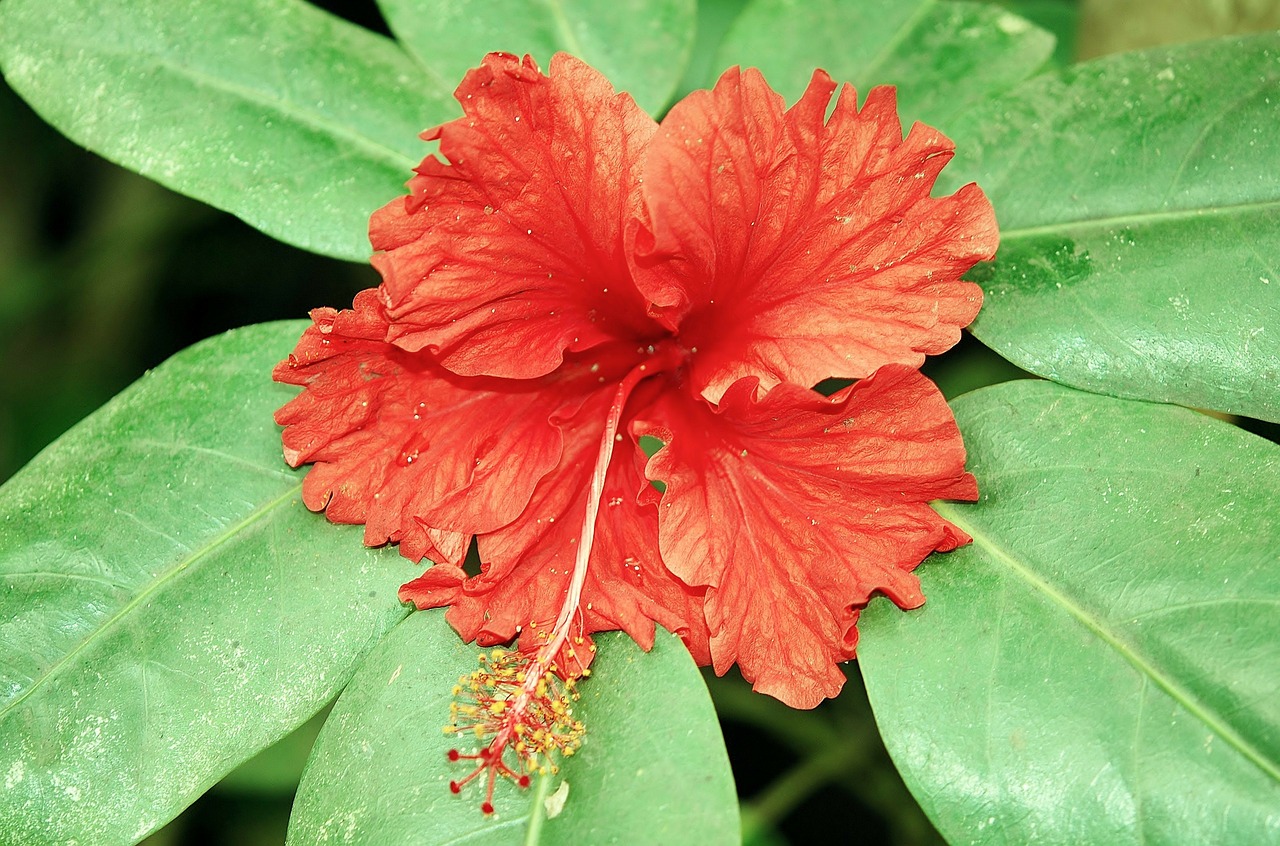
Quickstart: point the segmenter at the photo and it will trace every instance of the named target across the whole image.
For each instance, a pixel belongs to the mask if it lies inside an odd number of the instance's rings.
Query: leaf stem
[[[757,828],[771,828],[787,816],[810,795],[834,777],[846,772],[851,765],[863,757],[862,744],[846,742],[831,746],[806,758],[781,777],[776,780],[756,799],[749,804],[752,813],[744,819],[743,839],[747,841]]]

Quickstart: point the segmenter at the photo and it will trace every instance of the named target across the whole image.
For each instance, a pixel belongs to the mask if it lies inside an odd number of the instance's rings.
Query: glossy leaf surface
[[[226,773],[302,723],[340,690],[361,656],[406,613],[396,598],[397,586],[416,570],[391,550],[365,550],[357,528],[332,526],[301,506],[301,474],[285,466],[272,413],[293,391],[270,381],[270,366],[290,349],[303,324],[292,322],[250,327],[198,344],[155,369],[51,446],[0,489],[0,749],[0,844],[15,846],[43,843],[129,844],[166,822]]]
[[[1047,62],[1053,51],[1054,37],[1013,13],[985,4],[936,0],[881,0],[801,2],[797,0],[754,0],[734,24],[718,53],[717,71],[734,64],[757,66],[789,103],[798,98],[816,68],[823,68],[837,81],[854,83],[862,99],[870,85],[896,84],[904,125],[921,119],[947,132],[953,117],[1024,80]]]
[[[1112,395],[1171,402],[1280,421],[1280,154],[1273,138],[1280,121],[1280,33],[1107,57],[1028,82],[1006,97],[958,118],[952,129],[957,142],[957,158],[942,176],[951,186],[976,179],[990,197],[1000,218],[1002,246],[995,262],[971,275],[987,292],[984,307],[971,331],[1023,369],[1073,386]]]
[[[864,613],[859,653],[868,691],[890,753],[928,814],[951,843],[1271,843],[1280,829],[1280,581],[1274,542],[1280,531],[1280,448],[1226,423],[1179,408],[1112,399],[1037,381],[1018,381],[977,391],[953,402],[984,497],[975,505],[939,503],[938,512],[974,536],[973,544],[919,568],[928,602],[920,610],[904,614],[879,598]]]
[[[483,784],[473,784],[460,795],[452,795],[447,784],[471,771],[466,762],[447,763],[446,752],[456,746],[468,753],[467,738],[443,734],[454,684],[477,667],[478,649],[462,643],[439,611],[417,612],[393,631],[371,654],[336,705],[320,737],[295,803],[288,843],[297,845],[329,841],[382,846],[469,842],[491,844],[582,843],[598,844],[737,843],[740,837],[736,795],[716,717],[700,675],[680,639],[659,630],[654,648],[648,655],[623,634],[597,635],[598,651],[574,712],[588,726],[581,750],[562,761],[559,775],[537,777],[527,791],[503,781],[495,792],[496,815],[486,818],[478,808],[484,797]],[[564,808],[552,818],[545,801],[570,784]]]
[[[231,212],[270,235],[306,249],[357,261],[368,258],[367,221],[372,211],[403,192],[403,186],[427,150],[417,133],[458,113],[447,86],[427,78],[396,44],[298,0],[220,0],[192,6],[167,0],[6,0],[0,7],[0,60],[6,80],[43,118],[77,142],[115,162],[181,192]]]
[[[520,56],[531,54],[545,72],[555,51],[563,51],[583,59],[605,75],[617,90],[629,92],[648,113],[658,114],[668,105],[688,62],[694,39],[695,0],[613,0],[605,4],[592,0],[379,0],[379,5],[394,34],[445,90],[451,90],[488,52],[503,51]]]

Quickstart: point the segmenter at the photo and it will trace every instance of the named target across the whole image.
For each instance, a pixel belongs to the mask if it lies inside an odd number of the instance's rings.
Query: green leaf
[[[310,844],[337,838],[345,843],[387,846],[467,842],[491,844],[580,843],[670,844],[674,843],[723,844],[739,842],[739,819],[734,784],[714,711],[695,665],[679,639],[660,630],[652,652],[645,654],[626,635],[611,633],[597,636],[598,652],[574,710],[588,728],[580,751],[562,760],[559,774],[539,777],[524,792],[505,780],[495,789],[495,816],[487,819],[478,808],[485,795],[483,783],[470,785],[460,796],[451,794],[447,783],[470,772],[465,762],[447,763],[446,752],[467,739],[444,735],[454,684],[477,667],[478,648],[463,644],[438,611],[414,613],[372,652],[336,705],[320,736],[300,787],[289,832],[289,844]],[[544,802],[567,782],[570,788],[562,812],[551,818]]]
[[[824,68],[835,80],[853,82],[861,94],[875,84],[897,84],[900,110],[906,120],[922,119],[945,130],[954,116],[1016,85],[1045,64],[1053,50],[1054,37],[1010,12],[983,4],[934,0],[865,0],[855,3],[838,0],[755,0],[735,23],[720,50],[717,66],[721,69],[736,64],[758,66],[772,85],[791,103],[800,96],[816,67]]]
[[[688,62],[694,39],[695,4],[694,0],[567,0],[378,0],[390,28],[438,84],[452,91],[468,69],[476,67],[487,53],[495,51],[532,55],[545,71],[554,52],[563,51],[583,59],[603,73],[618,90],[630,92],[640,106],[655,115],[669,103]]]
[[[983,495],[976,505],[938,503],[938,512],[974,536],[973,544],[947,556],[935,556],[920,571],[928,600],[921,610],[904,614],[877,598],[861,618],[860,664],[884,738],[909,787],[950,843],[1125,844],[1273,843],[1280,797],[1280,575],[1275,552],[1280,532],[1280,448],[1223,422],[1179,408],[1105,398],[1038,381],[1018,381],[977,391],[953,403]]]
[[[306,249],[356,261],[368,258],[367,223],[371,212],[398,195],[427,150],[417,133],[456,114],[447,88],[433,82],[392,42],[296,0],[222,0],[192,4],[155,0],[6,0],[0,7],[0,65],[9,84],[45,119],[74,140],[113,161],[181,192],[231,212],[268,234]]]
[[[397,586],[420,569],[388,550],[363,550],[359,528],[332,526],[300,504],[300,473],[284,466],[272,412],[295,392],[270,380],[270,366],[286,354],[306,324],[291,322],[248,327],[199,344],[163,364],[60,439],[0,489],[0,739],[0,845],[88,842],[100,846],[132,843],[172,818],[219,778],[302,723],[340,690],[358,661],[406,613],[396,597]]]
[[[291,796],[296,792],[306,763],[328,713],[328,709],[322,709],[305,723],[283,738],[240,765],[217,783],[215,791],[267,797]]]
[[[976,179],[992,199],[1002,226],[1002,247],[995,263],[975,273],[988,295],[972,332],[1022,368],[1056,381],[1107,394],[1202,407],[1280,421],[1280,157],[1273,139],[1280,114],[1280,33],[1104,58],[1029,82],[1010,95],[962,118],[953,129],[959,146],[955,162],[943,173],[954,181]]]
[[[716,66],[719,48],[734,22],[746,7],[748,0],[698,0],[697,4],[694,41],[691,58],[677,89],[677,97],[683,97],[693,90],[711,85],[725,68]]]
[[[1052,34],[1056,41],[1053,56],[1054,63],[1063,66],[1071,64],[1075,57],[1079,31],[1081,14],[1078,2],[1074,0],[997,0],[999,5],[1024,18]]]

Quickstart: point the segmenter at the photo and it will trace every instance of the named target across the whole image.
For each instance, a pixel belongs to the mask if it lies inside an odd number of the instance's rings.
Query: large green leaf
[[[863,0],[854,3],[843,0],[755,0],[735,23],[719,52],[718,69],[735,64],[758,66],[774,88],[791,101],[799,97],[816,67],[824,68],[835,80],[853,82],[861,93],[871,85],[897,84],[900,107],[907,123],[919,118],[947,130],[952,117],[1016,85],[1045,64],[1053,51],[1054,37],[1008,11],[983,4],[934,0]]]
[[[228,210],[268,234],[304,248],[358,261],[370,255],[366,232],[370,213],[397,195],[426,150],[418,132],[455,114],[449,91],[425,76],[393,42],[347,23],[298,0],[217,0],[192,4],[158,0],[5,0],[0,6],[0,61],[6,80],[52,125],[89,149],[180,192]]]
[[[926,563],[920,571],[928,601],[921,610],[905,614],[876,599],[862,618],[861,665],[887,746],[917,798],[951,843],[1256,844],[1275,842],[1280,827],[1280,578],[1276,549],[1280,534],[1280,448],[1223,422],[1182,409],[1085,394],[1047,382],[1017,381],[971,393],[953,403],[983,495],[974,505],[941,504],[938,511],[974,536],[973,545]]]
[[[447,843],[726,844],[740,840],[737,801],[725,749],[707,691],[688,652],[677,638],[660,630],[653,650],[646,655],[625,634],[598,635],[598,652],[574,710],[588,728],[578,755],[563,759],[559,775],[539,777],[527,791],[503,781],[495,792],[496,815],[487,819],[479,810],[484,785],[472,786],[459,797],[449,793],[448,782],[466,775],[465,762],[447,764],[446,751],[460,742],[440,730],[448,721],[451,692],[459,677],[477,668],[477,648],[463,644],[437,611],[416,613],[394,630],[370,655],[337,703],[320,736],[300,788],[289,830],[289,844],[310,844],[340,839],[343,843],[389,846]],[[546,799],[562,790],[567,782],[568,800],[554,818],[548,812]]]
[[[295,392],[270,381],[270,366],[288,352],[305,323],[291,322],[242,329],[192,347],[155,370],[63,437],[0,489],[0,781],[0,844],[84,843],[99,846],[132,843],[171,818],[228,771],[305,721],[341,689],[360,657],[403,617],[396,586],[418,570],[391,551],[363,550],[359,528],[332,526],[300,504],[301,474],[284,466],[272,411]]]
[[[671,98],[689,60],[694,38],[695,6],[694,0],[551,0],[378,0],[390,28],[440,84],[450,90],[489,52],[500,50],[518,55],[531,54],[545,70],[554,52],[563,51],[578,56],[605,74],[618,90],[630,92],[640,106],[653,114],[659,113]]]
[[[992,199],[1002,226],[1002,248],[995,262],[975,275],[987,292],[986,304],[971,330],[986,343],[1023,368],[1074,386],[1113,395],[1174,402],[1280,421],[1280,151],[1273,138],[1280,121],[1280,33],[1104,58],[1028,82],[1010,95],[961,117],[951,129],[958,142],[957,160],[943,173],[954,181],[976,179]]]
[[[710,86],[726,68],[717,66],[719,47],[724,40],[732,25],[747,5],[747,0],[698,0],[695,27],[695,36],[691,58],[677,89],[677,97],[683,96],[693,90]]]

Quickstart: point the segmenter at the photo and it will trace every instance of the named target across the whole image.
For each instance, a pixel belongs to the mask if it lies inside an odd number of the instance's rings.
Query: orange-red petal
[[[408,350],[430,350],[444,367],[459,374],[530,378],[547,374],[559,366],[565,352],[583,350],[612,339],[657,333],[630,278],[622,233],[638,209],[641,157],[657,125],[625,94],[616,94],[604,76],[575,58],[558,53],[545,76],[530,59],[494,53],[468,74],[455,93],[465,115],[430,131],[448,162],[428,156],[410,183],[411,195],[393,201],[372,216],[370,234],[391,326],[388,340]]]
[[[857,611],[878,591],[906,608],[925,601],[912,570],[932,551],[950,549],[969,539],[926,504],[936,498],[976,499],[975,479],[964,471],[964,450],[949,407],[932,383],[911,368],[892,365],[828,399],[802,387],[782,382],[764,395],[753,377],[738,381],[726,391],[717,409],[696,398],[667,397],[635,430],[661,438],[667,445],[650,460],[646,475],[667,485],[659,504],[659,544],[666,567],[687,583],[707,586],[705,610],[714,668],[721,674],[736,661],[755,687],[797,707],[810,707],[838,692],[845,678],[835,665],[854,656]]]
[[[508,526],[478,538],[484,571],[476,578],[456,579],[456,570],[434,568],[402,589],[401,596],[423,608],[451,604],[447,619],[466,640],[474,639],[485,645],[517,639],[521,650],[535,651],[547,637],[564,601],[580,539],[592,467],[606,410],[613,393],[611,385],[584,404],[578,420],[566,426],[566,448],[561,464],[540,483],[523,515]],[[658,550],[656,509],[638,502],[637,492],[648,484],[638,470],[635,443],[627,442],[615,450],[606,481],[575,634],[587,638],[595,632],[623,629],[646,650],[653,645],[655,622],[679,634],[701,664],[709,662],[708,635],[702,612],[704,589],[689,587],[664,568]],[[582,667],[591,659],[585,643],[574,647]],[[574,673],[574,660],[560,659],[561,667]]]
[[[557,420],[573,413],[583,397],[571,384],[574,379],[596,381],[581,364],[540,380],[507,380],[484,377],[457,377],[420,353],[409,353],[385,341],[388,323],[374,290],[358,294],[353,310],[318,309],[294,352],[274,370],[276,380],[304,386],[304,391],[277,412],[286,456],[290,464],[315,463],[304,482],[303,499],[312,510],[324,509],[334,523],[366,523],[366,543],[400,542],[403,554],[416,560],[424,556],[460,563],[468,537],[512,522],[524,509],[538,481],[560,461],[563,443]]]
[[[953,345],[981,306],[981,289],[959,279],[975,262],[993,257],[999,240],[994,214],[984,194],[972,183],[949,197],[929,197],[936,176],[953,154],[953,144],[936,129],[917,123],[904,141],[893,88],[873,88],[860,110],[852,87],[845,85],[828,120],[825,116],[835,84],[819,70],[801,99],[789,111],[756,70],[726,72],[712,91],[696,91],[671,109],[649,147],[643,191],[649,218],[634,234],[636,284],[653,303],[652,312],[678,332],[685,349],[694,349],[693,384],[714,402],[738,378],[755,375],[766,389],[781,381],[811,386],[828,377],[863,377],[889,362],[919,366],[926,354],[941,353]]]

